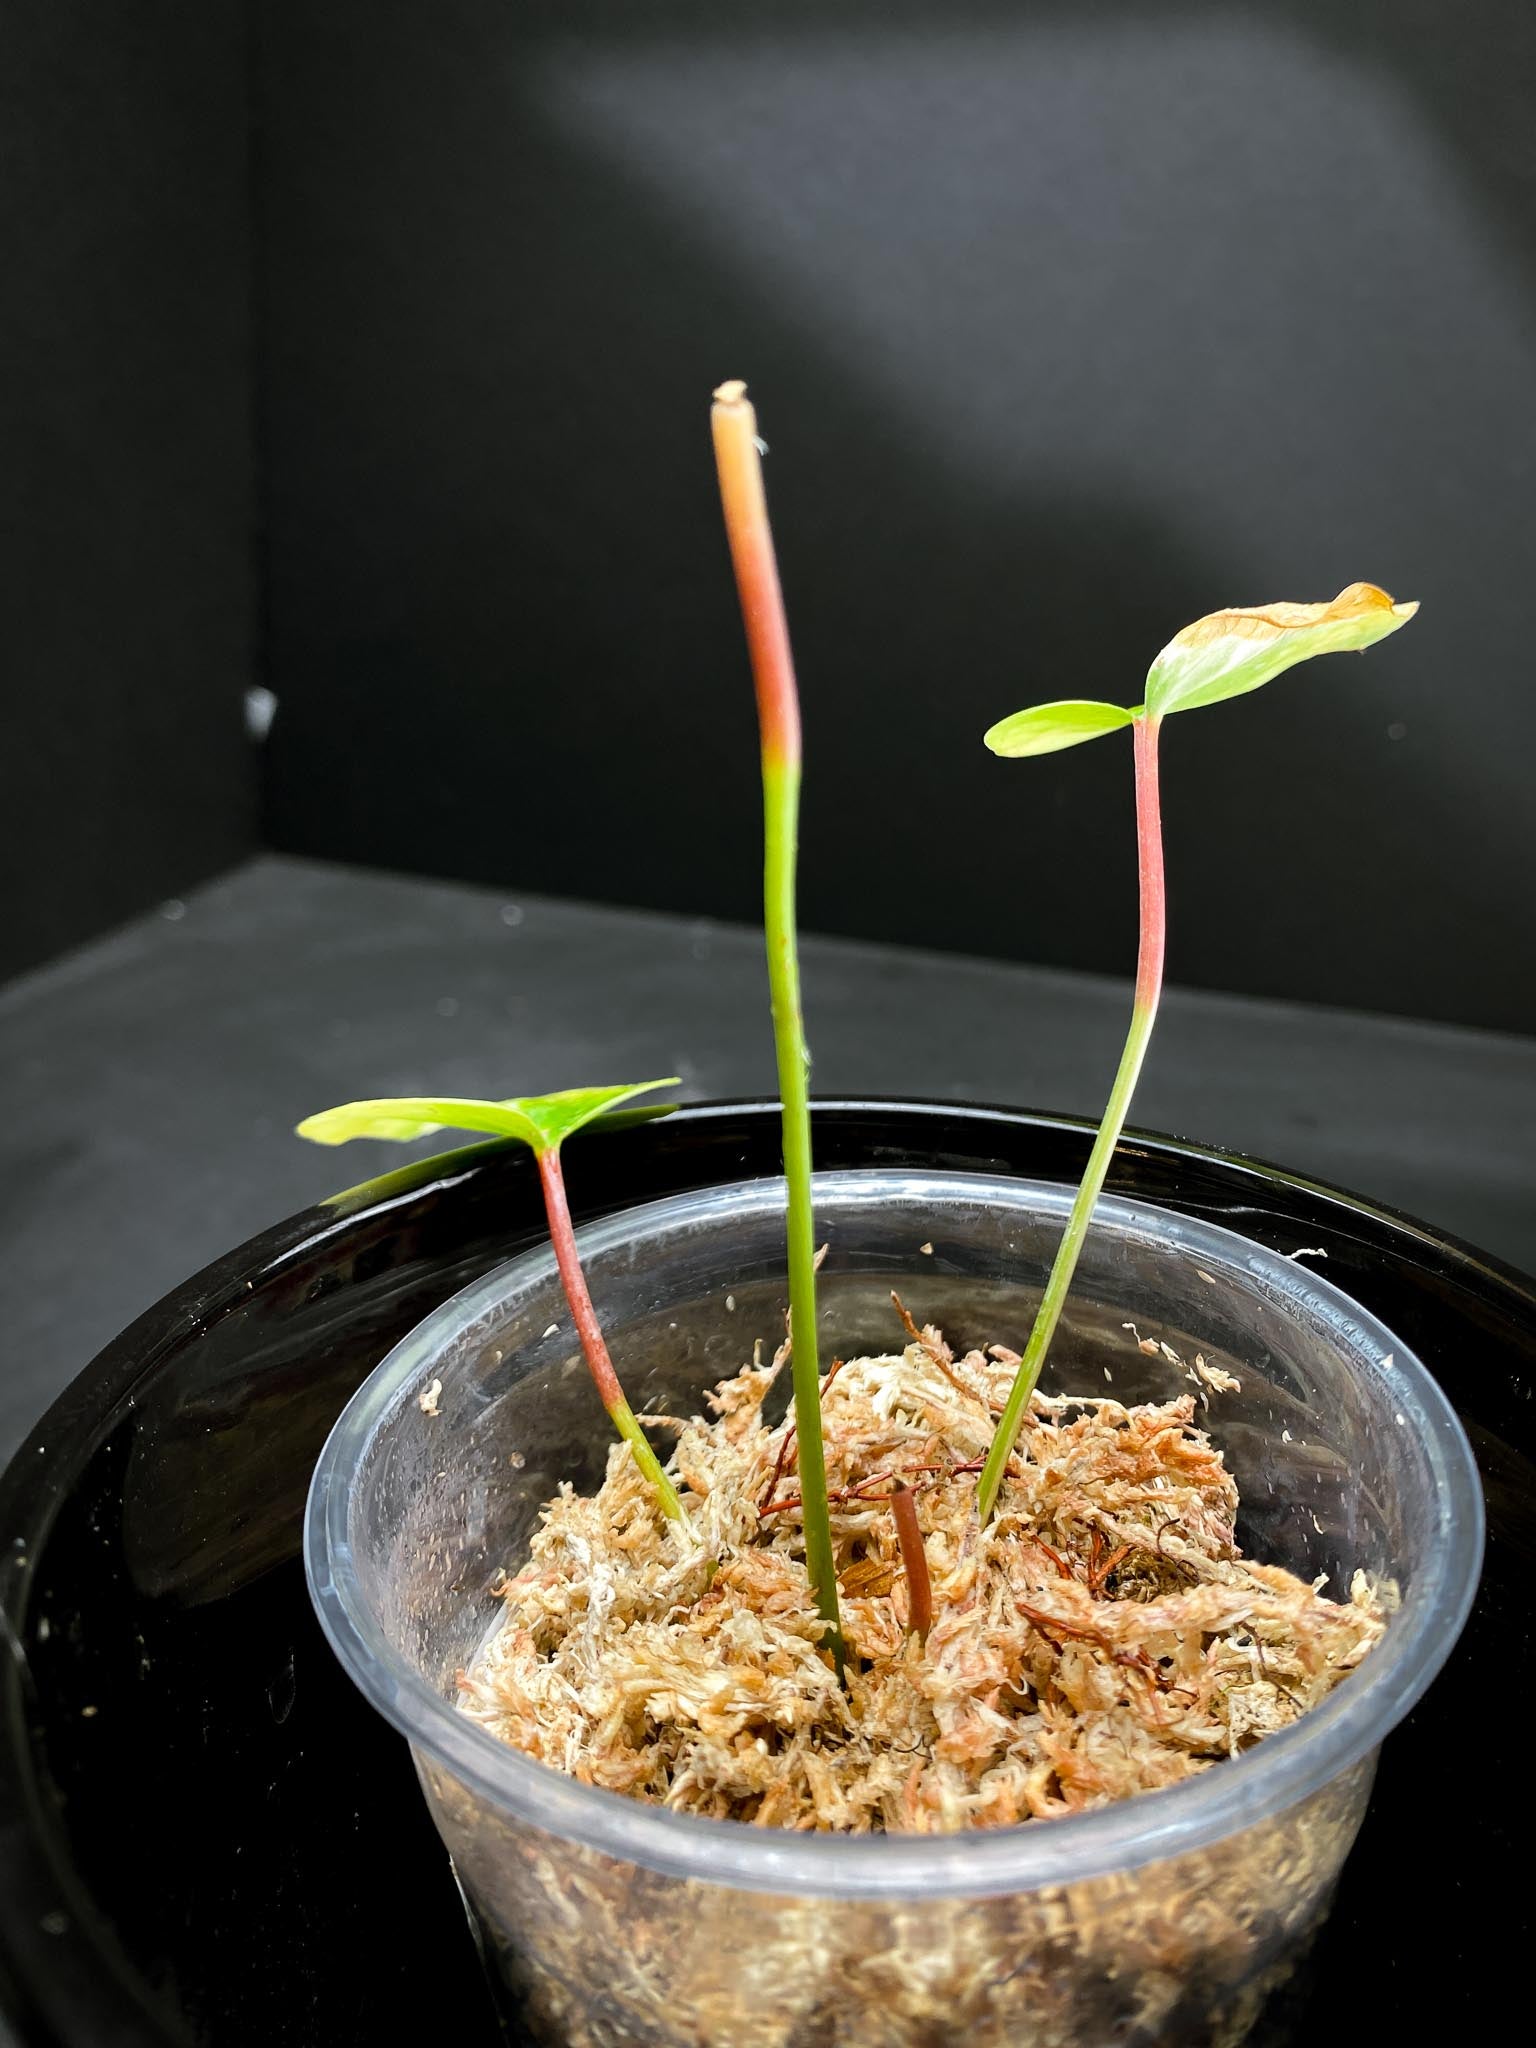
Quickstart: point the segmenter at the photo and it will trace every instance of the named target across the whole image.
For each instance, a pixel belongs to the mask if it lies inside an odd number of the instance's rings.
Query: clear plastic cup
[[[365,1695],[406,1736],[506,2009],[561,2048],[896,2048],[1237,2043],[1318,1927],[1365,1808],[1379,1742],[1420,1696],[1456,1640],[1474,1593],[1483,1545],[1481,1494],[1467,1440],[1433,1379],[1387,1330],[1312,1272],[1222,1229],[1146,1206],[1108,1199],[1100,1204],[1046,1377],[1046,1391],[1111,1391],[1123,1400],[1166,1399],[1188,1387],[1175,1366],[1139,1352],[1123,1325],[1233,1372],[1242,1383],[1202,1416],[1238,1478],[1244,1550],[1344,1592],[1357,1566],[1398,1584],[1402,1603],[1372,1656],[1303,1721],[1179,1786],[1067,1818],[946,1837],[810,1835],[697,1819],[584,1785],[500,1743],[455,1709],[455,1680],[499,1615],[491,1581],[523,1561],[540,1506],[562,1482],[599,1483],[610,1440],[547,1252],[517,1258],[448,1302],[392,1351],[340,1417],[316,1470],[305,1535],[310,1585],[326,1633]],[[889,1290],[960,1345],[1023,1341],[1071,1199],[1062,1187],[967,1173],[871,1170],[817,1176],[824,1359],[899,1347]],[[589,1283],[632,1405],[684,1412],[784,1326],[783,1182],[759,1181],[678,1196],[617,1215],[579,1234]]]

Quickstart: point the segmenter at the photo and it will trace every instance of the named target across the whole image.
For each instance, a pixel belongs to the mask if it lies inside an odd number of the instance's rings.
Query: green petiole
[[[759,714],[764,805],[764,916],[775,1047],[782,1105],[783,1154],[787,1191],[787,1256],[790,1296],[791,1365],[806,1566],[816,1605],[827,1626],[827,1644],[841,1676],[844,1652],[821,1419],[807,1046],[804,1034],[796,937],[796,875],[801,759],[799,703],[763,485],[755,413],[740,383],[730,382],[715,392],[712,426],[723,509],[751,660]]]

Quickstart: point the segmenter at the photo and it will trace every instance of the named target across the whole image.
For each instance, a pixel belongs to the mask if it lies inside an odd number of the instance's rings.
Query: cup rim
[[[795,1833],[682,1814],[582,1783],[498,1740],[446,1700],[392,1647],[362,1594],[349,1539],[350,1482],[375,1431],[422,1377],[431,1358],[455,1334],[515,1290],[552,1281],[556,1262],[547,1245],[505,1262],[444,1302],[393,1347],[350,1399],[328,1437],[311,1482],[303,1529],[306,1579],[324,1633],[355,1684],[415,1750],[497,1808],[542,1831],[666,1875],[754,1891],[846,1897],[989,1896],[1081,1881],[1196,1850],[1293,1806],[1367,1757],[1417,1702],[1453,1648],[1477,1592],[1484,1538],[1483,1497],[1471,1448],[1455,1412],[1424,1364],[1381,1322],[1322,1276],[1224,1227],[1143,1202],[1105,1195],[1096,1206],[1095,1225],[1186,1246],[1205,1269],[1262,1279],[1269,1300],[1393,1376],[1398,1421],[1416,1435],[1433,1479],[1429,1558],[1380,1644],[1354,1675],[1294,1725],[1185,1782],[1084,1813],[950,1835]],[[870,1166],[815,1175],[818,1210],[867,1199],[874,1182],[888,1192],[985,1194],[1064,1217],[1074,1192],[1060,1183],[1007,1174]],[[585,1262],[669,1223],[783,1211],[783,1179],[766,1178],[697,1189],[616,1212],[576,1233]]]

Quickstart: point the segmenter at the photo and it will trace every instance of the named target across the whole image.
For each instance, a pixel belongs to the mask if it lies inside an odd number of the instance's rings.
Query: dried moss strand
[[[891,1504],[908,1592],[908,1627],[918,1638],[926,1638],[932,1623],[932,1596],[930,1575],[913,1492],[898,1478],[892,1486]]]

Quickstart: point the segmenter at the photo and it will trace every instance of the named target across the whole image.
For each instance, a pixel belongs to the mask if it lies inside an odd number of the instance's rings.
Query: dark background
[[[0,0],[0,742],[0,975],[30,964],[237,860],[257,843],[258,763],[241,730],[242,694],[259,659],[254,639],[253,337],[246,24],[238,7],[199,0],[112,5],[108,0]]]
[[[1166,780],[1176,980],[1508,1027],[1536,1025],[1530,764],[1536,757],[1536,684],[1525,631],[1536,427],[1536,16],[1524,0],[1273,0],[1271,5],[687,0],[311,0],[65,5],[5,11],[3,252],[10,311],[0,489],[12,601],[4,784],[12,967],[223,865],[260,836],[281,849],[715,916],[755,915],[758,825],[750,699],[713,493],[705,409],[712,384],[742,374],[759,400],[809,729],[803,918],[809,927],[1074,966],[1128,971],[1134,946],[1129,749],[1111,742],[1034,764],[995,763],[978,743],[988,721],[1039,696],[1137,696],[1147,660],[1182,622],[1224,603],[1325,597],[1359,576],[1423,601],[1423,616],[1392,645],[1168,729]],[[264,758],[241,732],[241,692],[260,684],[278,699]]]

